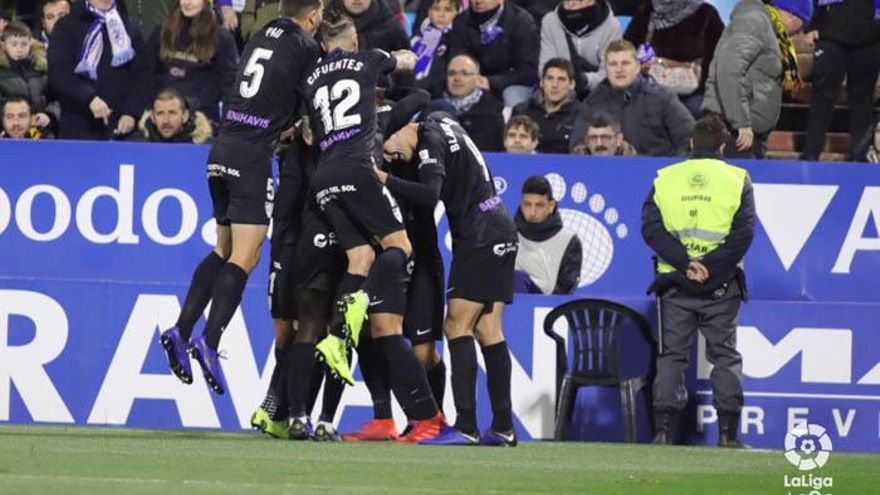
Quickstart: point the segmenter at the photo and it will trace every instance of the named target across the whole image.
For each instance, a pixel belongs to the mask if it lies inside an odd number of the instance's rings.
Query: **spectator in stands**
[[[537,28],[530,14],[517,5],[503,0],[471,0],[469,10],[456,17],[449,35],[449,58],[465,53],[474,57],[482,69],[482,74],[477,81],[477,86],[484,91],[491,91],[496,97],[503,98],[505,106],[511,108],[529,98],[538,75],[539,40]],[[436,80],[446,72],[445,63],[435,63],[432,72],[432,92],[437,93]]]
[[[428,75],[434,60],[443,56],[448,49],[446,35],[451,29],[453,21],[461,8],[461,0],[435,0],[428,2],[431,6],[429,10],[428,15],[420,25],[415,27],[415,34],[411,40],[412,49],[418,59],[414,70],[416,81],[425,79]]]
[[[115,135],[124,136],[135,130],[135,117],[140,115],[145,105],[150,80],[149,65],[144,55],[145,45],[138,27],[128,18],[124,5],[111,0],[88,0],[73,4],[71,14],[58,21],[48,52],[50,86],[61,102],[60,137],[66,139],[84,139],[105,140]]]
[[[590,118],[584,142],[577,145],[572,149],[572,154],[599,156],[636,156],[637,152],[624,138],[619,121],[611,115],[605,112],[597,112]]]
[[[506,123],[504,138],[504,148],[507,153],[518,154],[535,154],[538,145],[539,133],[539,129],[538,125],[532,118],[527,115],[515,115]]]
[[[547,61],[553,58],[562,57],[571,61],[575,69],[576,90],[579,99],[583,99],[605,79],[604,55],[609,43],[622,37],[619,23],[607,0],[563,0],[557,8],[546,15],[541,22],[540,66],[544,67]]]
[[[447,86],[442,99],[433,101],[424,112],[426,116],[436,110],[445,110],[453,114],[481,151],[503,151],[504,119],[502,113],[503,105],[491,92],[484,90],[477,85],[477,80],[480,76],[480,67],[476,60],[469,55],[461,54],[452,58],[447,67]]]
[[[519,242],[515,265],[515,286],[517,292],[548,294],[570,294],[577,288],[580,277],[582,261],[582,244],[576,233],[564,227],[549,181],[544,176],[534,176],[528,178],[523,185],[520,205],[515,215]]]
[[[410,48],[410,44],[404,28],[395,16],[391,3],[398,0],[331,0],[330,7],[344,12],[354,20],[358,38],[358,49],[363,50],[377,48],[390,52],[392,51]]]
[[[155,28],[161,25],[173,9],[178,0],[124,0],[128,12],[131,18],[140,28],[142,33],[152,33]],[[221,24],[230,31],[235,31],[238,26],[238,17],[232,5],[233,0],[217,0],[211,3],[216,5],[222,20]]]
[[[278,17],[279,7],[280,0],[246,0],[242,11],[240,15],[240,28],[239,32],[243,41],[247,42],[255,33],[267,24]]]
[[[549,59],[545,65],[540,83],[540,90],[526,102],[521,103],[513,109],[513,115],[527,115],[537,122],[540,129],[538,151],[542,153],[552,153],[567,154],[569,150],[569,143],[572,127],[577,116],[585,111],[575,97],[575,90],[574,70],[572,63],[564,58]]]
[[[635,47],[627,40],[619,40],[610,43],[605,56],[607,79],[586,99],[587,115],[578,117],[572,131],[571,147],[582,142],[586,134],[587,123],[593,114],[600,111],[609,113],[620,121],[624,137],[636,150],[639,155],[656,156],[680,156],[686,151],[694,124],[694,118],[681,101],[668,89],[660,85],[650,76],[642,74]]]
[[[808,35],[815,43],[812,74],[812,97],[806,131],[806,140],[802,156],[805,160],[818,160],[825,143],[825,136],[833,114],[834,103],[845,77],[849,114],[849,127],[851,135],[851,155],[855,158],[857,143],[870,131],[875,87],[880,69],[880,4],[875,0],[819,0],[820,7],[813,17]]]
[[[193,108],[205,114],[212,123],[219,123],[219,102],[233,89],[238,65],[238,50],[232,34],[219,26],[208,0],[179,0],[161,27],[154,30],[147,43],[147,56],[152,66],[152,81],[151,96],[166,88],[174,88],[194,104]]]
[[[532,15],[536,26],[540,26],[542,20],[544,16],[555,8],[560,2],[560,0],[512,0],[512,2],[518,5]]]
[[[178,91],[169,88],[160,92],[154,101],[151,109],[145,111],[139,123],[139,133],[132,139],[160,143],[179,143],[202,144],[208,143],[212,135],[212,129],[210,121],[201,111],[190,112],[185,99]]]
[[[725,154],[730,157],[764,158],[769,133],[776,127],[782,106],[783,84],[792,89],[801,82],[797,72],[797,59],[789,35],[797,32],[810,17],[812,6],[809,0],[776,0],[775,6],[765,4],[760,0],[741,0],[731,14],[730,23],[725,29],[716,49],[716,54],[709,69],[704,105],[704,110],[721,115],[730,132],[730,140],[725,148]],[[786,53],[781,53],[780,46],[787,46]]]
[[[47,63],[45,49],[40,42],[32,38],[30,29],[21,22],[16,21],[9,24],[0,37],[2,48],[0,52],[0,101],[16,96],[26,98],[30,103],[30,107],[34,114],[34,125],[44,131],[57,125],[60,109],[58,102],[49,102],[47,97],[48,87]]]
[[[701,109],[706,79],[716,46],[724,28],[724,24],[715,8],[702,0],[652,0],[639,7],[623,37],[639,48],[640,59],[646,70],[662,84],[673,90],[682,100],[694,116],[698,115]]]
[[[41,25],[40,40],[46,48],[48,47],[50,38],[52,34],[54,27],[58,20],[70,13],[71,6],[69,0],[44,0],[41,9]]]
[[[34,124],[34,117],[30,102],[25,98],[18,96],[14,96],[5,100],[2,106],[2,132],[0,132],[0,138],[5,139],[41,139],[41,132]]]
[[[869,141],[867,150],[864,161],[871,163],[880,163],[880,120],[874,126],[869,136]]]

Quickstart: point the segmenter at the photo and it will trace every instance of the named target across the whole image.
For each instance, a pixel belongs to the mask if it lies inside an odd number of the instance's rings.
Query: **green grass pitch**
[[[784,488],[783,477],[798,474],[780,452],[719,450],[714,448],[663,447],[591,443],[528,442],[512,449],[469,447],[431,447],[389,444],[326,444],[272,440],[257,434],[192,431],[153,431],[121,429],[0,425],[0,495],[124,494],[372,494],[476,494],[480,493],[665,495],[776,494],[808,494],[811,490]],[[832,453],[830,460],[816,475],[834,477],[833,488],[822,491],[836,495],[880,493],[880,455]]]

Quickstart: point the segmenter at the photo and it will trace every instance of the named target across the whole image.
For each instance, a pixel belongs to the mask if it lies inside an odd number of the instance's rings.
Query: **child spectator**
[[[433,0],[427,17],[416,30],[416,34],[411,39],[412,49],[418,59],[415,68],[415,77],[417,81],[427,77],[434,59],[443,56],[447,49],[445,36],[451,29],[453,21],[461,7],[461,0]]]
[[[34,123],[38,129],[46,130],[50,125],[57,124],[60,109],[57,102],[48,103],[47,98],[48,84],[47,63],[45,49],[40,42],[32,38],[30,31],[26,25],[16,21],[8,25],[2,35],[2,52],[0,52],[0,102],[14,96],[27,99],[34,114]]]
[[[233,35],[219,24],[208,0],[179,0],[161,26],[154,30],[147,43],[149,60],[152,65],[153,81],[151,96],[166,88],[173,88],[193,103],[195,109],[202,112],[213,122],[219,122],[219,103],[233,88],[238,62],[238,51]]]
[[[538,145],[539,133],[539,126],[532,118],[527,115],[515,115],[510,118],[505,128],[504,141],[504,145],[506,153],[519,154],[535,154]]]

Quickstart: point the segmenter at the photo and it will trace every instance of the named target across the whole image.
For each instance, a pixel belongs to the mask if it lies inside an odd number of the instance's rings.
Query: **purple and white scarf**
[[[437,51],[442,39],[443,35],[451,30],[451,23],[444,28],[437,28],[427,17],[423,22],[421,28],[421,34],[412,38],[412,49],[416,56],[417,60],[414,70],[416,79],[420,80],[427,76],[435,57],[442,54],[438,54]]]
[[[479,88],[475,88],[475,90],[469,94],[462,97],[456,97],[451,95],[447,92],[444,92],[443,97],[446,101],[453,105],[456,112],[456,116],[466,113],[475,105],[479,102],[483,94],[483,90]]]
[[[481,33],[481,45],[489,45],[504,33],[504,31],[502,27],[498,25],[501,16],[505,8],[503,2],[498,8],[497,12],[488,20],[479,26]]]
[[[118,67],[133,59],[135,55],[131,40],[126,30],[124,22],[114,1],[108,11],[102,12],[93,7],[89,1],[85,0],[86,5],[94,17],[85,37],[79,61],[74,71],[77,74],[84,74],[93,80],[97,80],[97,70],[104,50],[103,28],[106,27],[112,50],[112,56],[111,67]]]

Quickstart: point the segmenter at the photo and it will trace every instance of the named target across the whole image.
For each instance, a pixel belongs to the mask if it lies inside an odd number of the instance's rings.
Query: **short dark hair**
[[[613,115],[604,111],[599,111],[592,115],[587,126],[590,128],[601,128],[610,127],[617,133],[621,132],[621,125],[619,120]]]
[[[161,101],[176,100],[181,104],[181,109],[185,111],[188,110],[188,104],[186,100],[182,94],[178,90],[169,87],[163,90],[155,97],[153,101],[154,106],[156,101]]]
[[[441,2],[448,2],[452,3],[454,8],[457,10],[461,10],[462,2],[462,0],[433,0],[430,2],[430,6],[432,6],[437,3]]]
[[[301,18],[308,14],[312,10],[321,9],[323,6],[321,0],[281,0],[279,7],[279,12],[281,16],[291,18]]]
[[[69,4],[70,6],[70,0],[44,0],[41,4],[40,9],[41,17],[45,17],[45,7],[52,4],[64,2]]]
[[[725,123],[718,114],[708,113],[696,121],[692,138],[694,151],[703,151],[714,152],[720,149],[723,144],[728,140],[728,131]]]
[[[554,200],[552,188],[547,178],[543,176],[531,176],[523,183],[521,194],[536,194],[545,196],[550,200]]]
[[[335,9],[327,12],[319,29],[321,40],[326,42],[335,39],[348,29],[355,26],[355,24],[351,17],[340,11]]]
[[[22,37],[31,38],[31,32],[27,25],[22,22],[18,21],[13,21],[7,25],[5,29],[2,34],[2,40],[5,41],[11,37]]]
[[[574,80],[575,76],[575,72],[574,67],[570,60],[560,57],[556,57],[548,60],[545,64],[542,71],[542,79],[546,74],[549,68],[555,68],[564,71],[568,75],[569,79]]]
[[[2,105],[0,105],[0,111],[5,112],[6,105],[10,103],[24,103],[28,106],[29,113],[34,114],[34,108],[30,100],[22,96],[10,96],[2,101]]]
[[[510,129],[523,127],[534,141],[539,141],[539,126],[530,116],[522,114],[518,115],[512,116],[505,127],[505,136]]]

